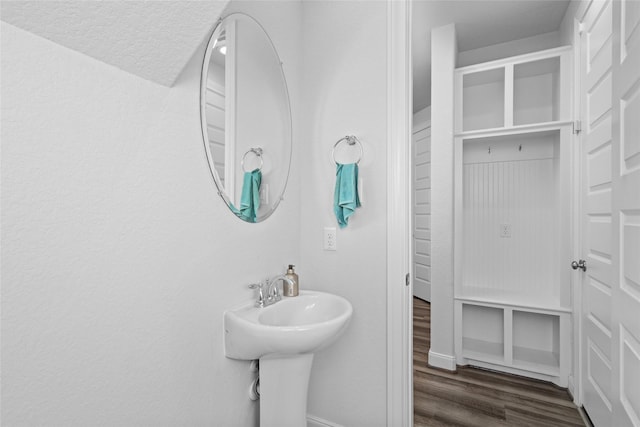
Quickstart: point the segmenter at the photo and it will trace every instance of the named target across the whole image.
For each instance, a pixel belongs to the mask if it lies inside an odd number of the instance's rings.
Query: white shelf
[[[470,338],[462,338],[462,348],[463,356],[467,358],[492,363],[504,363],[504,343],[492,342]]]
[[[557,121],[554,121],[538,123],[518,125],[507,127],[499,127],[459,132],[453,136],[461,138],[467,142],[474,139],[498,136],[505,136],[550,131],[558,131],[568,126],[572,126],[573,122],[569,120],[561,120]]]
[[[510,57],[462,67],[456,68],[456,73],[462,74],[473,73],[489,69],[493,69],[510,65],[514,65],[531,62],[536,60],[559,56],[571,53],[572,46],[564,46],[531,53]]]
[[[527,300],[522,300],[521,295],[502,292],[491,295],[475,296],[466,294],[461,296],[456,295],[455,299],[462,302],[474,304],[479,304],[496,307],[510,307],[516,309],[520,308],[531,311],[535,311],[557,313],[571,313],[571,308],[558,305],[556,301],[544,298]]]
[[[548,375],[558,375],[560,362],[559,355],[553,352],[523,347],[513,346],[513,366],[521,369],[530,370],[535,372],[544,373]]]

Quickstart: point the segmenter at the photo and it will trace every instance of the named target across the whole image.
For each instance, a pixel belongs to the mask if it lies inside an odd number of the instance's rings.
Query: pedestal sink
[[[345,299],[336,295],[314,291],[301,291],[299,296],[284,298],[279,302],[264,308],[255,307],[252,301],[224,313],[225,356],[229,358],[244,360],[260,359],[260,427],[306,427],[307,396],[310,372],[314,353],[329,345],[346,329],[353,312],[351,304]]]

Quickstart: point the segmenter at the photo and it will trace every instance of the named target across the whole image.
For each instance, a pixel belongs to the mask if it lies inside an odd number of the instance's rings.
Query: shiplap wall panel
[[[431,235],[430,230],[431,224],[430,205],[431,201],[430,160],[430,147],[431,128],[428,126],[413,133],[414,148],[413,159],[413,182],[414,188],[413,207],[414,223],[413,228],[414,250],[414,266],[413,271],[415,295],[430,300],[431,271]]]
[[[559,302],[559,287],[554,272],[554,265],[557,245],[554,239],[558,234],[556,228],[558,209],[556,205],[553,159],[468,163],[464,165],[463,174],[464,238],[463,247],[463,294],[476,297],[508,299],[513,303],[523,302],[528,303],[535,301],[548,306],[557,306]],[[510,237],[502,237],[501,225],[510,226]]]
[[[207,138],[208,136],[210,150],[214,161],[214,167],[222,184],[225,186],[225,97],[224,86],[210,78],[207,85],[206,100]]]
[[[224,149],[225,151],[224,145],[217,144],[212,142],[210,142],[210,149],[213,157],[216,164],[219,163],[223,166],[224,166],[224,153],[225,155]]]
[[[225,114],[224,110],[212,105],[208,104],[206,111],[206,116],[207,124],[215,128],[224,129],[225,125]]]

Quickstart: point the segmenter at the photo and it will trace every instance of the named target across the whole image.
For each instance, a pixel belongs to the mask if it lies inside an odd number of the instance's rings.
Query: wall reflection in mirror
[[[232,13],[219,21],[208,43],[203,64],[200,99],[202,128],[207,158],[218,192],[232,212],[239,218],[248,222],[260,222],[272,214],[282,199],[289,174],[292,139],[290,103],[281,61],[273,44],[264,28],[253,18],[245,14]]]

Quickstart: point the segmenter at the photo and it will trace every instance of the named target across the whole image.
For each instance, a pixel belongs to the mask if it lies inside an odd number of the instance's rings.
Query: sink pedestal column
[[[307,401],[310,372],[313,360],[313,354],[302,354],[300,355],[276,355],[260,358],[259,374],[260,378],[260,427],[307,427]]]

